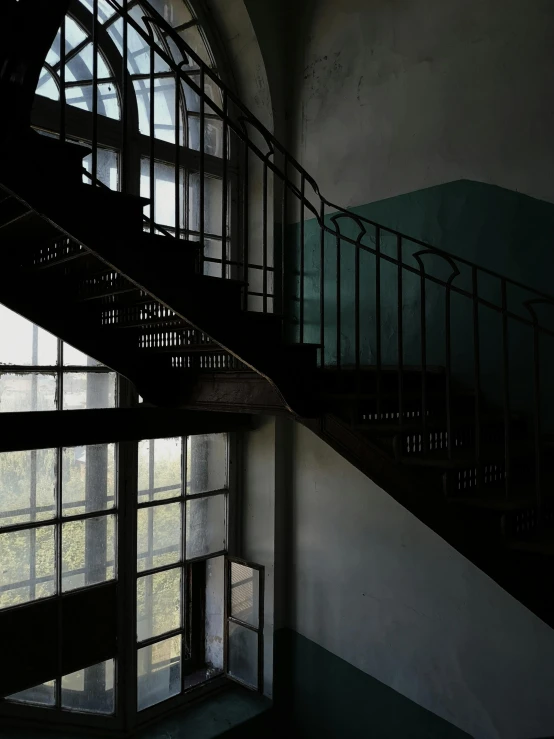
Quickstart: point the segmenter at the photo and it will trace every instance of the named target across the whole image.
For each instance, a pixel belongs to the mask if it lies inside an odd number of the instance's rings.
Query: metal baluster
[[[249,148],[247,139],[245,136],[244,147],[244,164],[243,187],[243,201],[242,205],[243,209],[243,279],[245,286],[243,296],[244,306],[245,311],[248,307],[248,292],[249,272],[248,268],[249,252]]]
[[[449,280],[446,286],[445,303],[445,383],[446,405],[446,422],[447,444],[447,455],[449,460],[452,459],[452,420],[451,397],[451,282]]]
[[[222,269],[221,276],[225,279],[227,275],[227,221],[228,199],[228,99],[227,92],[224,88],[223,93],[223,102],[222,106],[223,112],[223,167],[222,190]]]
[[[477,470],[477,487],[481,486],[482,480],[481,453],[481,392],[480,369],[480,343],[479,320],[478,278],[477,267],[473,265],[472,270],[473,315],[474,364],[475,409],[475,454]]]
[[[422,424],[423,450],[426,455],[429,450],[429,441],[427,431],[427,382],[426,333],[426,289],[424,268],[422,263],[420,263],[420,318],[421,340],[421,373],[422,411]]]
[[[205,206],[205,135],[205,105],[204,101],[205,89],[205,75],[204,68],[200,67],[200,86],[201,90],[200,109],[200,140],[199,144],[200,166],[199,178],[200,176],[199,191],[199,205],[200,209],[199,220],[200,239],[202,259],[202,273],[204,273],[205,237],[205,216],[204,212]]]
[[[397,260],[398,264],[397,285],[397,298],[398,302],[397,311],[398,335],[397,333],[398,389],[399,426],[402,427],[404,422],[404,412],[403,407],[404,403],[403,382],[403,277],[402,254],[402,238],[399,234],[397,237]]]
[[[538,519],[539,528],[542,528],[543,522],[543,508],[541,470],[541,413],[540,390],[540,336],[537,315],[533,312],[533,334],[534,354],[533,358],[534,390],[534,432],[535,454],[535,484],[538,514]]]
[[[60,141],[65,143],[66,135],[66,89],[65,91],[66,75],[66,16],[63,17],[60,32],[60,116]]]
[[[321,347],[320,351],[321,361],[321,367],[324,368],[325,364],[325,204],[322,199],[320,207],[320,341]]]
[[[93,47],[92,74],[92,90],[93,94],[92,105],[92,161],[91,165],[92,185],[95,186],[97,177],[98,163],[98,0],[93,0],[93,22],[92,43]]]
[[[174,162],[175,172],[175,235],[178,240],[181,232],[180,221],[181,217],[180,210],[180,201],[181,197],[180,188],[180,142],[181,130],[180,126],[181,94],[181,86],[179,73],[175,72],[175,108],[174,112],[175,118],[175,158]]]
[[[150,93],[149,104],[150,126],[150,148],[149,177],[150,213],[150,233],[153,234],[155,230],[155,162],[154,158],[155,152],[155,55],[154,50],[155,46],[154,35],[149,23],[148,28],[150,39],[149,71]]]
[[[300,264],[299,269],[300,273],[299,294],[300,301],[299,310],[300,332],[299,339],[300,343],[304,343],[304,298],[305,250],[305,226],[304,221],[305,209],[304,205],[305,193],[305,177],[304,172],[301,173],[300,194],[301,203],[300,208]]]
[[[129,183],[128,170],[129,166],[128,157],[128,134],[127,129],[129,124],[128,107],[128,46],[128,8],[129,0],[123,0],[123,21],[122,44],[122,97],[121,144],[121,188],[124,193],[128,192],[129,188]]]
[[[337,371],[339,371],[341,367],[341,252],[340,235],[337,229],[336,244],[336,361]]]
[[[356,395],[359,396],[361,389],[361,368],[360,370],[361,359],[360,355],[361,351],[360,330],[360,245],[357,243],[355,247],[355,361],[356,383]],[[359,401],[359,397],[356,399]]]
[[[379,227],[376,227],[376,281],[375,304],[376,336],[376,392],[377,396],[376,401],[377,419],[381,420],[381,415],[382,400],[381,396],[382,376],[382,358],[381,335],[381,231]]]
[[[263,164],[263,191],[262,214],[262,297],[262,309],[265,314],[267,311],[267,251],[268,247],[267,240],[268,218],[267,211],[268,187],[268,182],[267,157],[265,157]]]
[[[511,484],[511,453],[510,430],[510,409],[509,386],[509,357],[508,334],[507,286],[505,279],[501,279],[501,286],[502,335],[502,365],[503,399],[504,427],[504,446],[505,468],[505,489],[506,497],[509,497]]]
[[[281,313],[285,316],[287,315],[286,292],[286,282],[285,278],[287,261],[286,260],[286,235],[288,215],[288,166],[289,162],[287,153],[284,156],[284,169],[282,201],[282,207],[281,248]],[[282,325],[284,326],[284,321]]]

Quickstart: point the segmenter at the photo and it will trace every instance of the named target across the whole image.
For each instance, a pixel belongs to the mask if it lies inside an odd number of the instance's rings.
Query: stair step
[[[457,496],[447,498],[450,502],[461,505],[485,509],[502,512],[519,510],[529,508],[536,506],[536,496],[530,493],[521,497],[507,497],[499,495],[491,495],[490,492],[486,495],[480,495],[478,489],[475,496]]]
[[[165,353],[182,354],[188,354],[207,353],[211,354],[218,353],[227,353],[226,350],[217,345],[218,344],[210,344],[186,345],[164,346],[139,346],[138,349],[142,354],[143,352],[157,354]]]
[[[9,225],[19,220],[28,216],[32,212],[25,204],[13,197],[7,196],[0,204],[0,230]]]
[[[453,449],[452,458],[448,459],[448,453],[446,449],[432,451],[424,455],[415,454],[409,455],[403,454],[399,456],[398,461],[405,466],[430,467],[447,470],[452,469],[472,468],[477,466],[474,446],[467,449]],[[490,464],[495,462],[503,464],[505,459],[505,450],[503,444],[481,445],[481,465]],[[531,454],[533,450],[532,445],[527,442],[519,442],[511,451],[512,461],[528,459],[532,459]]]

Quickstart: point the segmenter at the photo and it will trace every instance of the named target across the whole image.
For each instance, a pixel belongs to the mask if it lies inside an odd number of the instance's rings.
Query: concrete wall
[[[554,704],[551,697],[554,680],[554,632],[308,430],[296,424],[293,434],[291,604],[290,626],[300,634],[478,739],[517,739],[546,736],[554,734]],[[427,736],[414,728],[404,736]],[[337,703],[334,709],[340,713],[348,704]]]
[[[509,188],[538,198],[554,201],[554,147],[551,134],[554,122],[554,101],[550,93],[554,82],[554,63],[551,51],[554,38],[554,5],[547,0],[401,0],[393,3],[386,0],[308,0],[296,8],[294,23],[289,24],[296,51],[292,73],[291,145],[326,196],[346,208],[454,180],[469,179]]]
[[[255,428],[243,435],[242,448],[244,464],[240,483],[240,530],[237,554],[247,560],[265,566],[264,631],[264,694],[271,697],[273,693],[273,644],[274,630],[285,626],[285,586],[288,536],[285,530],[286,522],[285,509],[288,491],[285,486],[290,477],[289,473],[291,461],[290,446],[292,422],[278,417],[255,417]]]

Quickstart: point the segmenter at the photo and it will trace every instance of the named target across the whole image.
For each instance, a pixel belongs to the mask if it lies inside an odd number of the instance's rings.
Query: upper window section
[[[127,0],[126,9],[122,0],[73,0],[68,14],[47,56],[37,87],[37,95],[60,103],[64,98],[67,105],[121,123],[123,115],[122,107],[125,96],[128,125],[143,136],[150,137],[153,116],[153,138],[199,150],[200,99],[194,87],[201,84],[198,60],[215,69],[215,61],[204,32],[193,10],[185,0],[153,0],[146,2]],[[217,111],[211,104],[222,106],[222,97],[218,86],[205,77],[205,116],[206,140],[212,136]],[[66,135],[87,138],[80,133],[85,122],[74,118],[66,121]],[[35,116],[37,126],[48,130],[59,118],[59,113]],[[113,140],[121,138],[120,132],[98,130],[97,136]],[[177,43],[168,27],[186,43],[198,59]],[[221,152],[212,148],[205,153],[221,156]],[[61,47],[65,37],[63,54]]]

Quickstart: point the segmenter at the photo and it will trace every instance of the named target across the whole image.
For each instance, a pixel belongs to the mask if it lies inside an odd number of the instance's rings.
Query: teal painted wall
[[[353,208],[350,212],[411,236],[541,291],[554,294],[554,251],[551,242],[554,231],[554,205],[498,187],[465,180],[461,180]],[[340,320],[340,345],[337,336],[337,241],[333,234],[326,234],[324,270],[325,318],[325,362],[336,364],[338,345],[342,364],[352,364],[355,360],[355,247],[342,240],[340,248],[341,293]],[[320,342],[320,278],[321,268],[320,233],[315,218],[304,222],[304,255],[306,275],[304,282],[304,341]],[[501,402],[502,321],[495,311],[483,306],[479,308],[481,369],[481,381],[484,392],[495,405]],[[510,321],[509,342],[511,399],[515,410],[529,409],[532,397],[532,372],[533,330],[529,327]],[[455,378],[464,385],[474,384],[472,300],[452,293],[451,302],[452,365]],[[360,340],[363,364],[375,364],[377,358],[376,335],[376,260],[373,254],[363,253],[360,262]],[[404,270],[402,291],[403,349],[405,364],[419,365],[421,360],[421,292],[419,276]],[[381,350],[383,364],[398,364],[397,270],[394,265],[381,262]],[[446,355],[445,332],[445,289],[427,281],[425,296],[427,359],[428,365],[444,365]],[[336,223],[340,233],[371,247],[376,249],[376,229],[364,223],[365,234],[354,220],[342,217]],[[428,254],[422,257],[426,273],[444,280],[452,273],[452,266],[442,257]],[[498,306],[501,300],[500,279],[479,275],[479,295]],[[523,304],[531,294],[516,287],[507,287],[508,308],[519,316],[530,318]],[[541,365],[543,377],[548,378],[554,370],[554,339],[541,339]],[[293,296],[292,311],[298,341],[300,284],[298,276],[287,288]],[[423,247],[403,239],[403,263],[419,269],[414,254]],[[397,242],[392,235],[381,232],[380,247],[383,254],[397,257]],[[471,290],[471,268],[458,265],[461,272],[452,283],[462,289]],[[544,306],[537,311],[544,324],[554,326],[554,309]],[[294,244],[300,244],[300,226],[296,223],[290,236]],[[554,404],[543,407],[545,419],[554,419]],[[299,272],[300,250],[292,248],[296,255],[295,272]],[[326,218],[327,225],[336,228],[331,215]]]
[[[283,628],[275,634],[275,715],[288,728],[286,736],[328,739],[400,739],[463,739],[469,735],[326,650],[292,630]]]

